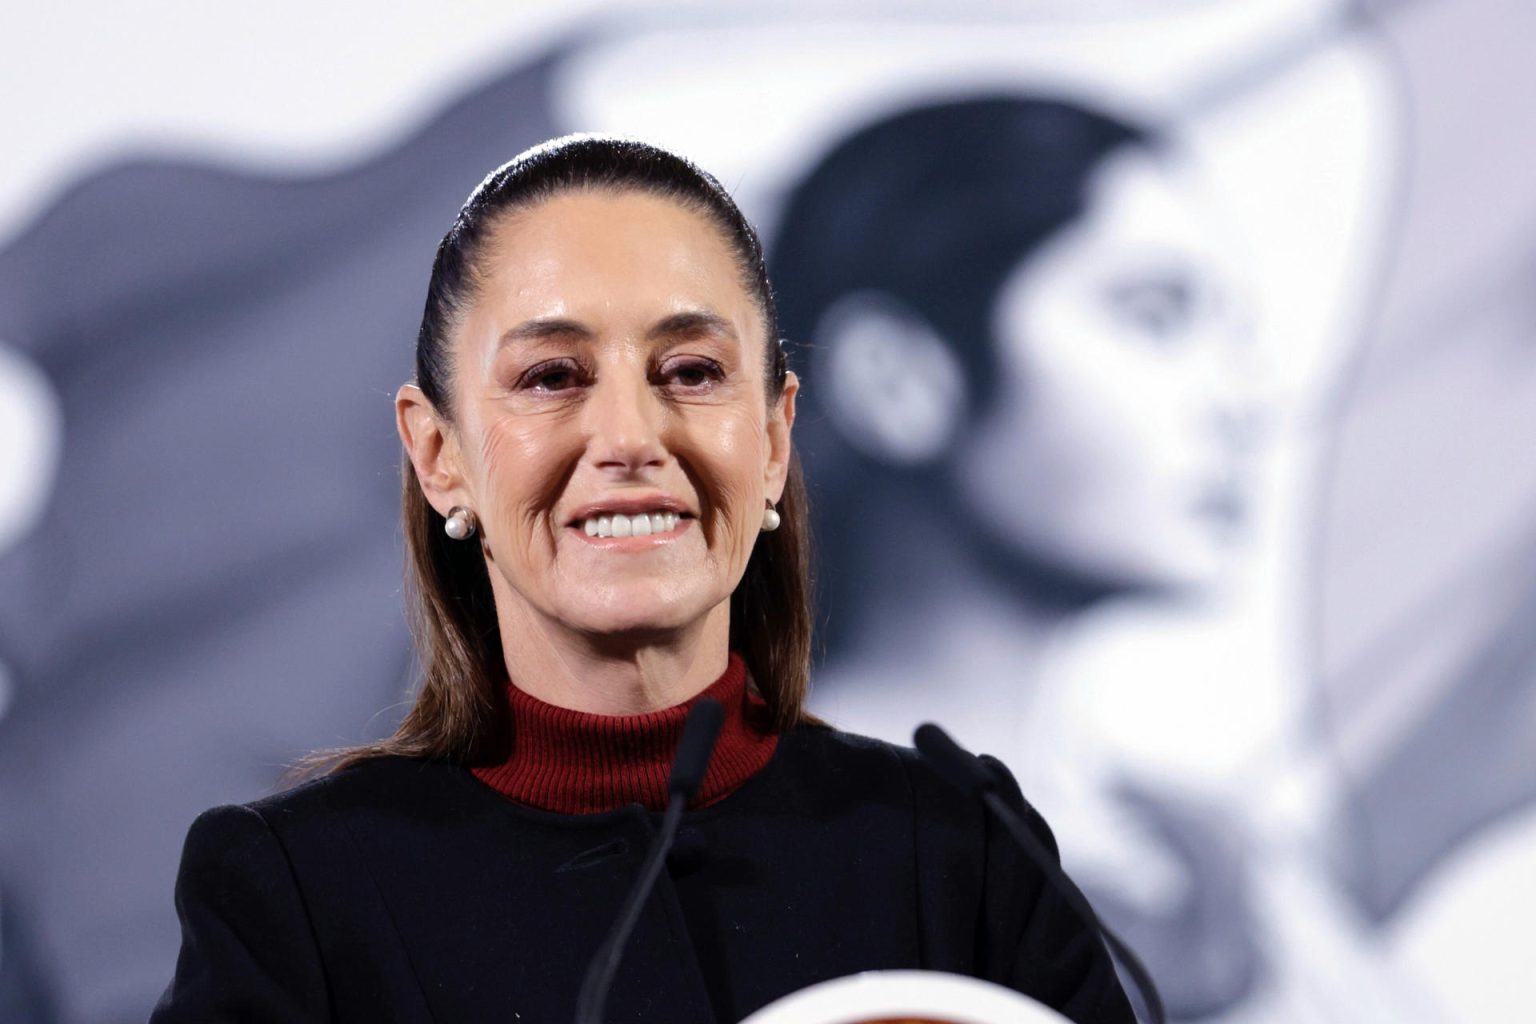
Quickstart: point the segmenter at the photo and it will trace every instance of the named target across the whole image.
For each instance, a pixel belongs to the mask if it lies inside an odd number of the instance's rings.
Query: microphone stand
[[[590,963],[578,995],[575,1024],[602,1024],[605,1002],[624,951],[673,845],[686,805],[699,790],[723,720],[723,711],[718,702],[705,699],[694,705],[688,713],[668,784],[668,802],[659,831],[652,844],[639,876],[630,891],[617,920]]]

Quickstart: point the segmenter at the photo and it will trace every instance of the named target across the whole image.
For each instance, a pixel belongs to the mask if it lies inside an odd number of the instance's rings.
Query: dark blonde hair
[[[776,310],[758,235],[717,180],[682,157],[637,141],[598,136],[568,136],[528,150],[490,174],[469,197],[437,249],[416,347],[416,382],[442,418],[452,423],[450,337],[475,297],[486,238],[500,216],[570,191],[638,192],[670,199],[710,219],[729,243],[744,284],[757,303],[766,330],[765,375],[770,406],[782,396],[788,363],[779,337]],[[506,674],[492,592],[480,546],[447,538],[443,517],[427,502],[409,458],[402,460],[407,609],[424,676],[418,698],[392,737],[379,743],[327,756],[323,762],[336,769],[373,756],[401,755],[469,762],[491,756],[508,723],[502,687]],[[809,518],[799,458],[792,452],[777,531],[760,534],[743,576],[730,599],[730,647],[741,654],[766,705],[775,732],[812,719],[804,710],[811,652],[812,601],[809,574]]]

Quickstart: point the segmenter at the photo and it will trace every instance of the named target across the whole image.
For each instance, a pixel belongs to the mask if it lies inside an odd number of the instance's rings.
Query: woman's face
[[[993,535],[1066,572],[1116,586],[1182,587],[1212,582],[1249,519],[1251,442],[1256,413],[1243,304],[1233,279],[1235,258],[1193,194],[1169,166],[1144,153],[1129,151],[1106,160],[1091,182],[1087,213],[1018,266],[1001,290],[993,312],[1000,376],[994,405],[961,448],[957,485]]]
[[[507,216],[494,228],[481,260],[479,287],[454,341],[454,420],[445,446],[458,470],[456,488],[427,494],[441,512],[458,503],[476,511],[504,637],[524,624],[557,626],[588,635],[650,635],[714,621],[726,627],[729,597],[743,574],[761,526],[766,501],[778,501],[785,481],[796,384],[792,375],[781,398],[770,406],[765,381],[765,336],[762,318],[725,240],[706,218],[673,202],[640,193],[571,192]]]

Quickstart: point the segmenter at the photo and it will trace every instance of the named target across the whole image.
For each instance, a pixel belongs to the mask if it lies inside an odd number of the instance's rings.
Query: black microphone
[[[1035,832],[998,792],[998,780],[977,757],[957,744],[944,730],[932,723],[925,723],[915,730],[913,744],[942,778],[963,791],[981,797],[986,807],[992,812],[1045,875],[1049,882],[1089,927],[1100,935],[1134,982],[1153,1024],[1165,1024],[1165,1014],[1161,999],[1148,971],[1132,950],[1116,933],[1101,922],[1081,893],[1065,874]]]
[[[605,1002],[623,952],[675,840],[681,817],[688,803],[700,788],[723,721],[723,709],[717,701],[706,699],[698,702],[687,713],[668,783],[668,804],[660,827],[641,870],[612,929],[598,949],[586,973],[577,999],[576,1024],[601,1024]]]
[[[717,701],[705,698],[691,708],[685,720],[668,783],[669,807],[681,795],[683,805],[696,794],[701,786],[723,722],[723,708]]]

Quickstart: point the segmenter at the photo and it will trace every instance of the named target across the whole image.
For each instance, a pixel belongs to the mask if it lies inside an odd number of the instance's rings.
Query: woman
[[[1081,866],[1103,848],[1117,869],[1090,889],[1109,922],[1145,954],[1173,1014],[1195,1019],[1246,999],[1262,971],[1228,807],[1203,805],[1141,773],[1097,734],[1136,729],[1141,745],[1209,749],[1208,716],[1144,666],[1137,692],[1162,695],[1156,727],[1118,702],[1087,699],[1061,666],[1088,617],[1128,597],[1166,608],[1206,596],[1232,568],[1249,514],[1255,414],[1239,259],[1177,149],[1149,131],[1103,112],[1056,99],[1001,95],[949,100],[890,113],[836,143],[792,191],[772,242],[772,270],[786,336],[807,342],[813,395],[800,434],[816,499],[828,641],[819,708],[841,724],[875,736],[902,737],[922,718],[937,717],[969,744],[1006,752],[1029,772],[1029,790],[1071,812],[1070,852]],[[1141,909],[1121,891],[1170,874],[1170,861],[1184,892]]]
[[[492,174],[472,195],[438,249],[417,348],[417,379],[395,397],[405,455],[404,511],[425,687],[392,740],[346,756],[332,774],[269,800],[207,812],[190,829],[177,888],[184,950],[154,1021],[570,1020],[583,971],[616,914],[654,832],[683,718],[704,697],[725,706],[723,734],[671,858],[624,954],[609,1003],[624,1020],[730,1021],[809,983],[870,968],[916,966],[980,975],[1017,987],[1079,1021],[1132,1020],[1104,948],[974,802],[958,800],[911,752],[832,731],[803,710],[810,644],[805,509],[791,438],[798,382],[786,365],[757,236],[716,181],[680,158],[640,143],[575,135],[526,152]],[[1050,834],[996,763],[1013,801],[1047,840]]]

